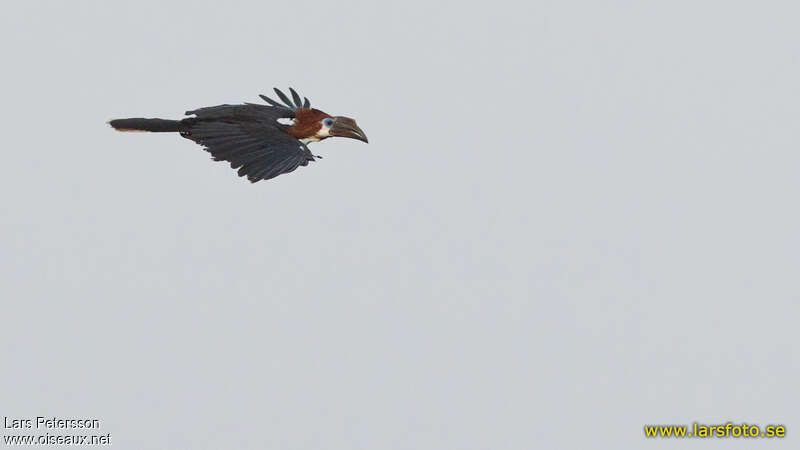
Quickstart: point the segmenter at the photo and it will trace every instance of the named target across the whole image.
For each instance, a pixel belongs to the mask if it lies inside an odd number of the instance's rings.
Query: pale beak
[[[331,136],[344,137],[356,139],[368,143],[368,140],[364,132],[358,127],[353,119],[341,116],[336,116],[329,132]]]

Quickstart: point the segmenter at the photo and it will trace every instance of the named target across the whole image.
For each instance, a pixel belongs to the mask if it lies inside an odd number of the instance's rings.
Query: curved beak
[[[334,121],[329,133],[333,136],[351,138],[363,141],[368,144],[368,140],[365,134],[357,125],[354,119],[341,116],[334,117]]]

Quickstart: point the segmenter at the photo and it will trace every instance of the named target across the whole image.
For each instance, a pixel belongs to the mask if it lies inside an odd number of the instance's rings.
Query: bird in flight
[[[174,132],[203,146],[212,156],[215,161],[228,161],[233,169],[238,169],[238,176],[245,176],[253,183],[293,171],[300,166],[306,166],[320,156],[312,154],[308,147],[309,143],[336,136],[357,139],[367,143],[368,139],[353,119],[341,116],[332,116],[311,106],[307,98],[301,98],[294,89],[290,88],[291,99],[275,87],[275,92],[283,104],[264,96],[260,96],[268,105],[247,103],[236,105],[221,105],[196,109],[185,113],[189,117],[179,120],[172,120],[153,118],[132,118],[111,120],[109,124],[118,131]]]

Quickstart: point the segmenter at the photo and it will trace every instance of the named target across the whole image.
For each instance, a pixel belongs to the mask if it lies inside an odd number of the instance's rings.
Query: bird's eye
[[[326,127],[331,127],[333,124],[333,119],[331,118],[325,118],[323,121],[323,125]]]

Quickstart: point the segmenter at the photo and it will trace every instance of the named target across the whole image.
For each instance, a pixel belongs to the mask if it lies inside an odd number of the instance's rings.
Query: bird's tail
[[[152,118],[127,118],[125,119],[116,119],[108,122],[115,130],[125,132],[137,131],[142,132],[176,132],[183,131],[187,128],[181,120],[171,120]]]

